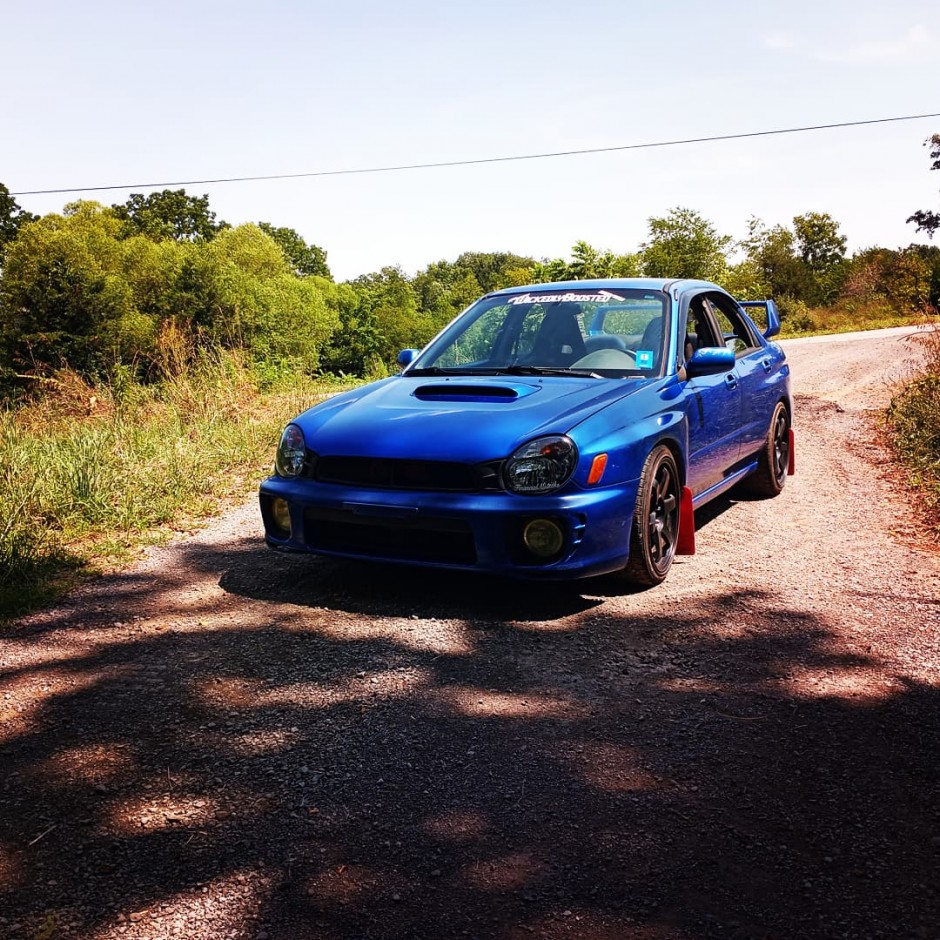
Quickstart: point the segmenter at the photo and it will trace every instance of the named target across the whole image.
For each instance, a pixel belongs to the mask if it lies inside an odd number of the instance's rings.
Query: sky
[[[940,4],[935,0],[646,1],[617,0],[399,0],[179,2],[1,0],[0,14],[0,181],[13,191],[156,183],[462,160],[605,147],[940,112]],[[696,209],[725,234],[741,239],[752,215],[772,226],[811,210],[837,218],[851,250],[925,242],[905,220],[914,210],[940,207],[940,173],[932,173],[924,139],[940,131],[940,118],[662,148],[425,170],[185,186],[192,195],[208,194],[216,216],[233,224],[260,220],[292,228],[325,250],[337,280],[399,264],[408,274],[464,251],[512,251],[537,258],[566,257],[577,239],[619,253],[635,251],[646,238],[648,219],[680,206]],[[39,214],[58,211],[77,197],[123,203],[140,185],[107,192],[16,196],[21,207]]]

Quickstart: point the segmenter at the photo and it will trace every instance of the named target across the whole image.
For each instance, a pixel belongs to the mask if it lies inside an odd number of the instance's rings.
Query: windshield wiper
[[[429,367],[405,370],[403,376],[430,376],[434,375],[451,376],[478,376],[513,375],[534,376],[540,375],[557,376],[569,376],[593,378],[600,379],[605,377],[591,370],[560,367],[545,367],[529,365],[508,365],[497,367],[457,368]]]
[[[558,367],[546,367],[526,365],[511,365],[496,370],[499,374],[522,375],[576,376],[600,379],[604,377],[596,372],[585,369]]]
[[[431,367],[409,369],[403,372],[403,376],[453,375],[464,375],[473,374],[473,370],[457,368],[446,368],[433,366]]]

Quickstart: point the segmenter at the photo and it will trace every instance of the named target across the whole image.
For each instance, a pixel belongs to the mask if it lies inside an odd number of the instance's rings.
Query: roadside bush
[[[785,335],[797,333],[811,332],[817,329],[817,324],[806,304],[802,300],[796,299],[789,295],[784,295],[777,299],[777,304],[781,319],[782,331]]]
[[[159,377],[167,363],[166,342],[173,342],[174,370],[184,367],[179,359],[207,346],[247,350],[261,380],[272,383],[287,374],[313,374],[319,366],[320,353],[340,322],[339,311],[326,300],[323,278],[296,276],[275,240],[253,224],[224,229],[209,241],[155,241],[146,235],[128,235],[114,211],[92,202],[80,202],[67,207],[63,215],[51,214],[26,225],[6,248],[0,288],[0,380],[9,399],[17,387],[67,366],[92,381],[120,380],[122,369],[132,380]]]
[[[924,372],[894,397],[888,409],[887,416],[894,445],[901,459],[909,470],[911,482],[925,494],[927,506],[932,515],[935,537],[940,541],[940,327],[935,326],[919,340],[926,346],[927,360]]]

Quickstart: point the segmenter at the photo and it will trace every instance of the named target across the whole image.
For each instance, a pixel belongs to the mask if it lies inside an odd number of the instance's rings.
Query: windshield
[[[414,362],[404,374],[580,374],[601,377],[651,376],[660,374],[665,336],[665,296],[660,292],[629,289],[552,292],[548,289],[484,298],[459,317]]]

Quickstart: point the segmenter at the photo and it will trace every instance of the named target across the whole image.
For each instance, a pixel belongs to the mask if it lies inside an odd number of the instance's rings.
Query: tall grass
[[[269,469],[281,426],[292,416],[337,387],[307,380],[263,395],[257,390],[251,370],[234,354],[217,352],[202,355],[194,365],[170,370],[150,388],[127,383],[93,389],[72,373],[60,373],[45,396],[32,404],[0,411],[0,619],[21,613],[70,584],[78,573],[119,561],[134,546],[160,538],[210,512],[228,498],[244,496]]]
[[[925,348],[926,360],[923,372],[892,399],[887,415],[895,448],[909,472],[910,481],[924,496],[924,506],[931,521],[934,539],[940,542],[940,325],[935,325],[918,338]]]
[[[789,301],[786,306],[781,332],[782,338],[872,330],[893,327],[928,324],[936,315],[936,311],[926,310],[901,313],[884,303],[850,304],[838,303],[830,307],[811,308],[799,301]]]

